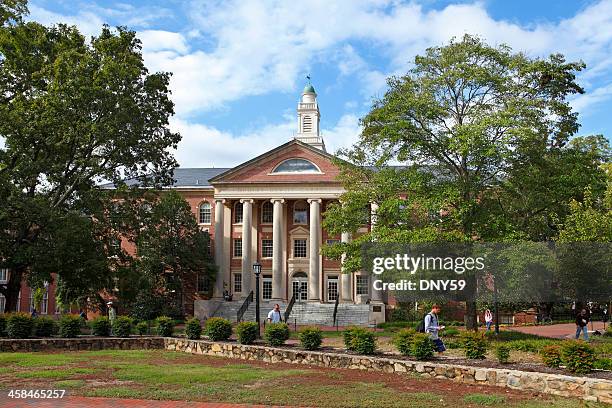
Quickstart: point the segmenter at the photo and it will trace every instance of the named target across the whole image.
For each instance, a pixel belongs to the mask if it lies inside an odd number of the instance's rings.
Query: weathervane
[[[311,77],[309,73],[307,76],[306,74],[306,79],[308,79],[308,82],[310,85],[311,81]]]

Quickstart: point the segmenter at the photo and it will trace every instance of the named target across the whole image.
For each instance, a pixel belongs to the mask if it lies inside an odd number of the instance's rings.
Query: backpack
[[[427,314],[424,314],[420,321],[419,325],[417,326],[416,331],[420,333],[425,333],[425,317],[430,313],[425,313]]]

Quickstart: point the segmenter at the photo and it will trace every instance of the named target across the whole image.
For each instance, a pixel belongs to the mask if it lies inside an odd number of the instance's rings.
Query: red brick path
[[[565,324],[542,325],[536,326],[520,326],[509,328],[509,330],[530,334],[554,338],[574,338],[576,330],[576,325],[572,323],[567,323]],[[588,326],[589,336],[592,336],[592,330],[598,330],[603,333],[604,324],[601,322],[593,322],[593,329],[590,322]]]
[[[263,408],[263,405],[234,404],[174,401],[141,400],[135,399],[95,398],[70,396],[60,399],[10,399],[5,394],[0,397],[0,407],[5,408],[28,408],[32,407],[41,408],[104,408],[108,407],[119,408],[211,408]]]

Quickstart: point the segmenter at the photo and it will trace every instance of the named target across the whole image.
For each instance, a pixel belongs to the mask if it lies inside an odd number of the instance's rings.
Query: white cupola
[[[313,86],[309,83],[303,90],[297,111],[298,117],[298,131],[296,137],[297,140],[311,145],[324,151],[325,151],[325,147],[323,139],[320,136],[320,114],[316,98],[317,96]]]

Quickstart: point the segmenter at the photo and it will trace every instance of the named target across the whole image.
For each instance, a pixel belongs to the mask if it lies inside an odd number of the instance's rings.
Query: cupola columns
[[[297,140],[311,145],[324,151],[326,151],[324,142],[320,134],[320,114],[317,101],[317,95],[312,85],[308,84],[303,90],[297,111],[298,121],[298,131],[296,137]]]

